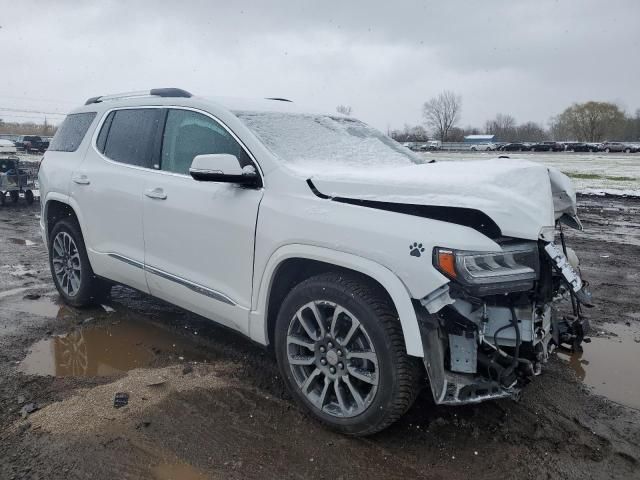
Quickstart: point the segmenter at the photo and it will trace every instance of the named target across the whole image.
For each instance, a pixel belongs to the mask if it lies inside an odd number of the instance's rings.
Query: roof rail
[[[103,102],[104,101],[129,98],[148,96],[171,97],[189,98],[193,96],[191,93],[185,90],[177,88],[157,88],[146,91],[142,91],[128,92],[102,96],[91,97],[84,103],[86,105]]]
[[[278,101],[280,101],[293,103],[292,100],[286,99],[287,98],[273,97],[268,97],[264,99]]]

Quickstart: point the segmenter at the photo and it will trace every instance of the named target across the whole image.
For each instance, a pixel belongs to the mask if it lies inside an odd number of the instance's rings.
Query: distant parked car
[[[640,151],[640,145],[636,144],[626,144],[625,147],[624,152],[627,153],[636,153]]]
[[[438,140],[431,140],[433,141],[428,141],[426,147],[427,145],[427,150],[433,151],[434,150],[441,150],[442,148],[442,142]]]
[[[587,152],[592,151],[589,145],[585,143],[581,142],[568,142],[564,144],[565,146],[565,150],[571,152]]]
[[[34,135],[25,135],[21,136],[18,136],[16,141],[14,142],[18,150],[26,151],[27,153],[32,152],[37,152],[44,153],[48,149],[49,145],[49,141],[42,138],[42,137]]]
[[[478,143],[480,144],[475,144],[471,145],[470,149],[473,151],[491,151],[496,150],[496,145],[492,143]]]
[[[527,144],[523,143],[516,142],[514,143],[508,143],[500,147],[500,150],[505,151],[529,151],[531,150],[531,146]]]
[[[5,154],[16,153],[16,148],[13,142],[9,140],[4,139],[0,139],[0,155]]]
[[[588,151],[591,152],[595,152],[600,151],[600,148],[601,144],[599,143],[587,143]]]
[[[600,145],[599,150],[607,153],[612,152],[624,152],[627,147],[626,145],[620,142],[605,142]]]
[[[564,145],[558,142],[550,141],[544,141],[546,142],[541,142],[533,144],[531,150],[537,152],[544,151],[551,152],[551,151],[555,152],[564,151]]]

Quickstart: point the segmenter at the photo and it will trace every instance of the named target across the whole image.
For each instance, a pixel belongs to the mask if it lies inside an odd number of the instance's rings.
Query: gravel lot
[[[580,357],[564,351],[552,358],[543,375],[535,379],[518,403],[508,400],[455,408],[434,406],[426,390],[402,421],[374,437],[363,439],[346,438],[327,431],[299,411],[285,393],[271,353],[203,319],[126,288],[116,287],[106,308],[79,310],[60,305],[49,276],[45,250],[37,234],[38,202],[30,208],[22,203],[0,209],[0,478],[187,479],[214,478],[471,478],[640,478],[640,373],[636,367],[640,361],[640,229],[640,200],[605,197],[581,197],[580,204],[585,233],[569,233],[569,242],[581,256],[583,274],[590,280],[597,305],[590,313],[595,336]],[[115,410],[113,403],[115,392],[128,392],[128,405]]]

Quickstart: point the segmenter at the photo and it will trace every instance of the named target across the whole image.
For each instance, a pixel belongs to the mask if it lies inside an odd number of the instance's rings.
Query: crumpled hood
[[[389,168],[355,168],[317,170],[307,167],[294,169],[311,179],[318,191],[327,196],[405,204],[457,207],[479,210],[487,215],[498,225],[503,235],[518,238],[534,240],[538,239],[542,228],[554,226],[555,220],[566,213],[575,218],[575,192],[568,177],[556,170],[533,162],[510,159],[493,159],[479,161],[445,162]],[[559,212],[555,211],[554,200]]]

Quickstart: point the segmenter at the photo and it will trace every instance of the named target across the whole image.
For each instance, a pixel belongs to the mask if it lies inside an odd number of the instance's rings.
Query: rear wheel
[[[0,192],[0,205],[3,206],[4,206],[6,197],[6,193],[1,191]]]
[[[281,373],[294,398],[316,418],[329,427],[349,435],[369,435],[384,429],[403,415],[413,403],[420,389],[422,371],[419,359],[407,356],[402,331],[396,312],[386,294],[377,284],[354,274],[325,273],[309,279],[296,286],[285,299],[278,316],[275,332],[275,349]]]
[[[610,153],[611,149],[610,151],[610,148],[606,148],[604,151],[607,153]]]
[[[108,295],[111,286],[105,281],[96,277],[92,269],[89,261],[81,232],[77,222],[71,219],[64,219],[55,224],[49,238],[49,258],[50,268],[55,286],[65,302],[73,306],[80,307],[92,305],[98,303]]]
[[[33,204],[34,200],[34,195],[32,191],[30,190],[26,190],[25,193],[25,199],[27,204],[29,205]]]
[[[13,204],[17,203],[19,199],[19,192],[15,190],[11,191],[10,192],[10,197]]]

